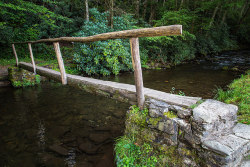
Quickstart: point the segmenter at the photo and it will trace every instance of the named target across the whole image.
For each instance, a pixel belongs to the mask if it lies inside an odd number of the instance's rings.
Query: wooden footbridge
[[[178,35],[182,34],[182,25],[173,25],[171,26],[165,26],[161,27],[149,28],[130,30],[100,34],[92,36],[86,37],[64,37],[49,39],[43,39],[35,41],[20,42],[16,42],[12,44],[13,51],[16,59],[16,64],[20,67],[46,77],[48,77],[58,81],[61,81],[64,85],[68,84],[69,85],[77,86],[89,92],[102,95],[123,101],[135,103],[137,102],[138,106],[142,109],[144,105],[145,101],[145,97],[155,99],[166,102],[170,104],[182,106],[187,107],[196,103],[200,98],[194,97],[185,97],[167,93],[146,88],[143,87],[143,81],[142,74],[139,51],[139,42],[138,38],[141,37],[167,36]],[[64,66],[63,60],[60,49],[59,42],[79,42],[83,43],[106,40],[113,39],[124,39],[129,37],[130,41],[131,53],[134,72],[135,86],[127,84],[119,83],[108,81],[104,81],[96,79],[66,74]],[[36,66],[35,63],[31,45],[37,43],[53,43],[59,66],[60,72],[45,68]],[[15,44],[28,44],[32,64],[22,62],[18,63],[18,57],[15,48]]]

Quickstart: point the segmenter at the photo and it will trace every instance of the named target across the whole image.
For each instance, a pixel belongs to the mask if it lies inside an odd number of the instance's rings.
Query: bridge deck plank
[[[120,83],[109,81],[105,81],[87,77],[85,77],[74,75],[67,74],[68,84],[73,86],[76,85],[83,84],[94,87],[99,90],[111,93],[117,93],[122,94],[120,95],[129,99],[129,101],[135,102],[136,100],[136,90],[135,85]],[[202,98],[198,97],[195,97],[181,96],[173,94],[163,92],[147,88],[144,88],[144,93],[146,98],[150,98],[162,101],[171,104],[186,107],[188,107],[194,104]],[[36,72],[42,76],[44,76],[60,82],[61,80],[61,76],[60,72],[59,72],[49,69],[42,67],[36,66]],[[33,67],[31,63],[20,62],[18,66],[27,70],[32,71],[33,71]]]

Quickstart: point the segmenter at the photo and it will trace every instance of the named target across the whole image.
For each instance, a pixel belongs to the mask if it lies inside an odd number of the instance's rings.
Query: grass
[[[52,60],[50,59],[47,60],[39,58],[36,58],[35,61],[36,65],[39,66],[46,67],[56,71],[60,71],[57,60],[55,59]],[[80,73],[74,65],[75,64],[70,63],[66,60],[64,60],[65,66],[65,70],[67,74],[72,74],[79,75]],[[16,65],[16,60],[14,59],[0,59],[0,66],[12,66]],[[24,62],[31,63],[31,59],[28,57],[24,58],[19,59],[19,62]]]
[[[238,122],[250,125],[250,96],[249,98],[250,92],[250,70],[248,70],[245,75],[240,75],[242,76],[238,79],[235,79],[228,87],[229,89],[225,91],[221,90],[223,89],[218,89],[215,98],[228,104],[234,104],[238,106],[239,107],[238,114]]]
[[[126,136],[122,136],[122,137],[116,140],[115,150],[116,154],[116,157],[117,167],[143,167],[153,167],[157,166],[159,157],[158,157],[153,148],[149,143],[144,143],[143,145],[139,145],[132,139]]]

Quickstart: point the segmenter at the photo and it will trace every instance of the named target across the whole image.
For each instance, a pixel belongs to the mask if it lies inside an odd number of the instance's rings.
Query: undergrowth
[[[115,155],[116,163],[117,167],[148,167],[163,166],[167,166],[165,162],[163,164],[162,160],[164,155],[161,154],[159,150],[156,150],[148,140],[145,139],[148,138],[144,136],[144,138],[141,137],[143,129],[145,130],[145,124],[146,124],[145,120],[147,119],[148,115],[148,111],[147,109],[141,110],[137,107],[132,105],[129,115],[128,121],[130,125],[134,125],[138,127],[139,129],[135,128],[131,128],[129,129],[129,133],[121,137],[116,140],[115,149],[116,157]],[[151,135],[147,133],[143,135]]]
[[[238,121],[242,123],[249,124],[250,124],[250,101],[249,97],[250,93],[250,70],[248,70],[245,75],[240,75],[242,76],[238,79],[235,79],[228,87],[229,89],[225,91],[221,89],[218,89],[215,97],[216,99],[224,102],[230,104],[234,104],[238,106],[239,107],[238,114]]]
[[[153,148],[149,143],[145,143],[142,145],[137,144],[135,140],[134,139],[127,136],[122,136],[122,137],[116,140],[115,153],[116,151],[116,162],[118,167],[125,167],[123,166],[130,167],[144,167],[142,166],[152,167],[157,166],[158,158],[159,158],[155,153],[153,150]]]

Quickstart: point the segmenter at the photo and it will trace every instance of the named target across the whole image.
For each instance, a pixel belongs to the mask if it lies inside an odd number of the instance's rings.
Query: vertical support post
[[[14,44],[12,44],[13,52],[15,56],[16,60],[16,66],[18,66],[18,58],[15,48]]]
[[[60,70],[62,82],[63,85],[66,85],[67,83],[67,78],[64,66],[64,64],[61,53],[60,49],[59,42],[55,42],[53,43],[57,58]]]
[[[143,109],[145,100],[143,88],[143,81],[141,65],[139,51],[139,39],[137,38],[130,38],[130,44],[131,50],[132,60],[134,71],[134,76],[135,80],[136,90],[137,103],[140,109]]]
[[[30,51],[30,55],[33,67],[34,72],[36,75],[36,69],[35,62],[33,57],[32,46],[31,48],[31,43],[28,43],[29,51]]]

